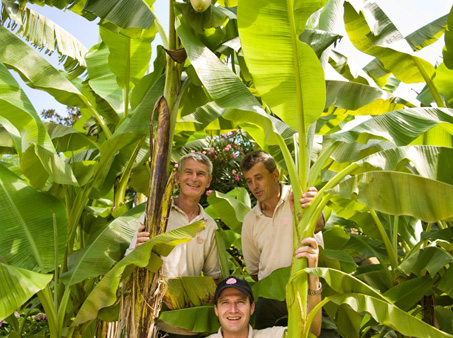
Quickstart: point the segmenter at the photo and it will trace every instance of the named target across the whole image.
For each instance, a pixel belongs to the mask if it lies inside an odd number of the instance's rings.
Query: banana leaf
[[[429,294],[432,287],[433,287],[435,280],[428,276],[421,277],[417,277],[403,282],[398,284],[387,291],[384,294],[390,301],[400,308],[405,311],[409,311],[422,297]]]
[[[14,30],[19,27],[16,34],[23,37],[33,45],[41,49],[47,54],[57,51],[60,56],[60,62],[64,62],[64,66],[67,71],[71,73],[74,77],[79,75],[84,71],[86,64],[84,58],[87,52],[84,45],[68,32],[48,18],[29,8],[23,8],[17,4],[12,2],[2,2],[5,10],[12,22],[8,24]],[[7,25],[8,20],[3,20],[3,25]]]
[[[204,306],[198,307],[177,310],[167,311],[162,311],[158,319],[173,326],[182,328],[191,332],[201,332],[205,333],[208,332],[212,333],[217,331],[219,329],[220,325],[214,311],[213,306]]]
[[[208,202],[210,206],[214,211],[230,229],[238,233],[241,233],[243,219],[247,213],[251,210],[251,208],[232,196],[216,191],[215,191],[208,196]]]
[[[147,29],[153,24],[155,17],[150,7],[154,1],[134,0],[124,0],[117,2],[112,2],[108,0],[86,0],[83,10],[91,13],[116,25],[123,28],[136,27]]]
[[[124,272],[126,268],[131,266],[146,267],[153,272],[157,271],[162,264],[162,259],[157,255],[167,256],[175,246],[181,243],[187,242],[201,230],[204,226],[201,222],[196,222],[184,227],[161,234],[152,238],[147,242],[140,246],[116,264],[101,280],[94,288],[85,300],[76,316],[72,325],[75,326],[96,318],[98,311],[103,308],[113,305],[117,299],[116,292],[121,280],[125,278]]]
[[[427,274],[434,278],[437,273],[444,267],[449,264],[453,261],[453,256],[447,252],[437,247],[427,247],[415,252],[407,258],[401,263],[399,267],[405,274],[409,276],[412,274],[419,276],[423,276]]]
[[[189,277],[185,277],[166,279],[165,281],[168,287],[163,300],[170,310],[175,310],[192,307],[196,307],[205,305],[209,305],[213,302],[216,286],[213,279],[210,277],[193,276]]]
[[[449,220],[453,219],[453,185],[446,184],[438,181],[411,174],[396,172],[367,172],[353,177],[339,184],[336,188],[329,190],[330,193],[337,194],[346,198],[353,198],[366,205],[370,208],[387,214],[396,215],[408,215],[427,222],[434,222],[440,220]],[[423,200],[419,196],[424,196]]]
[[[420,50],[425,47],[430,45],[438,40],[444,33],[446,29],[448,17],[448,14],[439,18],[417,30],[412,33],[405,38],[413,50],[414,51]]]
[[[332,141],[355,142],[365,143],[370,139],[376,139],[387,140],[398,146],[408,145],[418,137],[440,123],[445,122],[450,124],[453,123],[453,110],[444,108],[408,108],[384,114],[363,122],[350,130],[341,132],[331,135]]]
[[[0,223],[3,229],[0,233],[0,256],[9,264],[22,268],[46,273],[55,269],[55,260],[58,256],[58,263],[62,262],[66,243],[67,229],[67,219],[65,207],[62,202],[51,196],[35,190],[29,186],[17,176],[0,164]],[[55,227],[54,229],[53,215],[55,215]]]
[[[407,336],[424,338],[425,337],[436,337],[451,338],[453,335],[441,331],[406,312],[400,309],[395,305],[374,297],[362,294],[344,294],[329,297],[327,298],[337,304],[348,304],[355,312],[367,312],[378,322],[383,324]]]
[[[84,280],[106,274],[114,264],[122,258],[133,237],[137,227],[138,221],[145,209],[145,205],[143,204],[130,210],[114,220],[94,233],[90,235],[86,244],[82,249],[72,252],[68,259],[68,270],[61,275],[61,281],[69,286],[76,284]]]
[[[259,94],[270,107],[272,111],[293,129],[303,133],[307,132],[310,125],[318,119],[325,105],[325,87],[323,70],[312,48],[298,39],[299,35],[303,33],[308,17],[321,7],[323,3],[318,1],[289,2],[276,0],[268,1],[264,5],[255,1],[240,1],[238,9],[238,27],[245,59],[249,70],[252,75],[255,86]]]
[[[4,319],[10,315],[23,304],[32,296],[39,291],[45,288],[52,278],[52,275],[48,275],[35,272],[10,265],[0,262],[0,280],[2,287],[0,290],[0,320]]]
[[[447,21],[448,28],[445,33],[445,45],[443,51],[443,59],[445,64],[448,69],[453,69],[453,15],[453,11],[450,11]]]
[[[415,56],[397,51],[386,46],[394,42],[402,39],[402,36],[388,18],[375,3],[367,3],[358,13],[350,3],[344,2],[344,18],[346,30],[351,41],[357,49],[363,52],[376,57],[382,64],[385,69],[393,73],[395,77],[403,82],[408,83],[425,82],[414,60],[417,59],[422,65],[429,76],[433,76],[435,69],[431,64],[424,60]],[[373,25],[378,25],[371,30],[365,18],[368,16],[372,17]]]
[[[108,63],[109,51],[107,45],[102,43],[94,46],[86,56],[87,68],[89,79],[88,79],[90,88],[98,95],[108,102],[108,103],[115,114],[124,113],[122,90],[116,81],[115,75],[110,68]],[[116,115],[116,123],[119,123],[119,117]],[[115,120],[112,116],[110,120],[115,121]]]

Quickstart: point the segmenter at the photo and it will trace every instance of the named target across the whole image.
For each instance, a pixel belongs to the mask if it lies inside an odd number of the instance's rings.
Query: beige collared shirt
[[[291,265],[294,252],[293,247],[293,216],[288,198],[291,191],[291,186],[286,185],[282,185],[281,197],[271,218],[266,216],[262,213],[259,203],[245,216],[242,229],[242,248],[246,266],[250,275],[258,275],[259,280],[267,276],[277,269],[290,266]],[[322,233],[320,232],[314,235],[319,245],[323,246],[323,240]]]
[[[285,330],[286,330],[286,327],[273,327],[260,330],[254,330],[249,324],[249,331],[248,338],[282,338]],[[208,338],[223,338],[222,331],[221,327],[218,332],[207,337]]]
[[[217,224],[204,210],[200,204],[200,214],[190,221],[184,211],[172,203],[168,222],[167,231],[177,229],[197,221],[204,221],[205,229],[201,230],[191,241],[177,245],[167,257],[162,257],[163,261],[162,270],[163,276],[167,278],[173,278],[185,276],[200,276],[202,271],[205,276],[209,276],[217,279],[221,277],[221,272],[216,243],[215,236],[215,231],[217,228]],[[127,254],[135,248],[137,237],[137,232],[133,238],[130,246],[126,253]],[[144,223],[145,214],[140,217],[139,225]]]

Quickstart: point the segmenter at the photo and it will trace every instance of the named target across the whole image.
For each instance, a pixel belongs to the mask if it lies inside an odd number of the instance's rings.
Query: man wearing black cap
[[[221,327],[217,333],[209,336],[208,338],[282,338],[286,327],[272,327],[260,330],[254,330],[249,324],[251,315],[255,312],[255,304],[252,291],[246,281],[233,276],[231,276],[220,282],[216,289],[214,300],[214,309],[220,323]],[[297,249],[295,255],[298,258],[306,258],[308,262],[308,267],[317,267],[318,256],[319,254],[318,245],[314,237],[304,239],[301,243],[303,246]],[[308,284],[309,284],[308,299],[308,311],[311,311],[321,300],[321,287],[318,278],[309,275]],[[320,334],[321,324],[321,313],[319,310],[310,329],[311,333],[317,336]]]

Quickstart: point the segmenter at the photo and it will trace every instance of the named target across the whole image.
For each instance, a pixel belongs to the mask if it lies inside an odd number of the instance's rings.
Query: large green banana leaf
[[[325,1],[285,1],[281,0],[263,1],[244,0],[239,2],[238,9],[238,26],[243,52],[247,65],[259,94],[276,114],[293,129],[302,133],[307,131],[310,125],[318,119],[324,107],[325,87],[323,70],[312,48],[299,40],[299,36],[304,30],[308,17],[321,7]]]
[[[448,16],[448,28],[445,33],[445,45],[443,51],[443,60],[445,64],[448,69],[453,69],[453,15],[453,11],[450,11],[450,13]]]
[[[78,325],[89,320],[95,319],[100,309],[113,305],[117,298],[116,292],[121,280],[126,277],[124,274],[125,269],[131,266],[146,267],[153,272],[157,271],[162,264],[162,260],[158,255],[167,256],[175,246],[181,243],[187,242],[197,234],[204,226],[201,222],[196,222],[181,228],[167,232],[152,238],[150,240],[133,251],[114,266],[102,279],[91,292],[82,305],[72,325]]]
[[[422,134],[439,124],[444,122],[449,124],[453,124],[453,110],[444,108],[410,108],[391,112],[377,116],[358,125],[350,130],[331,135],[332,141],[357,142],[365,143],[370,139],[382,139],[390,141],[398,146],[409,144]]]
[[[19,154],[26,150],[30,143],[35,143],[49,150],[55,151],[52,143],[41,120],[23,91],[5,66],[0,62],[0,116],[6,119],[11,123],[7,124],[3,123],[3,125],[12,136],[16,150]],[[15,135],[20,133],[20,138],[13,137]]]
[[[305,269],[306,271],[315,276],[323,278],[326,282],[337,294],[332,295],[330,294],[324,298],[337,304],[347,304],[355,311],[360,313],[365,312],[369,313],[375,320],[398,331],[405,335],[417,337],[453,337],[425,323],[394,305],[383,295],[379,292],[371,288],[366,284],[354,277],[340,271],[324,268]]]
[[[442,278],[438,285],[438,288],[446,293],[451,297],[453,297],[453,267],[450,265],[446,272]]]
[[[453,335],[444,332],[428,324],[406,312],[400,309],[395,305],[374,297],[362,294],[343,294],[339,295],[326,297],[331,301],[337,304],[347,304],[355,311],[360,313],[365,312],[369,313],[375,320],[407,336],[424,338],[428,337],[451,338]]]
[[[414,60],[416,59],[422,64],[429,77],[435,72],[433,65],[424,60],[412,55],[400,52],[385,46],[391,43],[403,39],[401,35],[387,17],[375,3],[367,3],[358,13],[350,3],[344,2],[344,18],[346,30],[351,41],[357,49],[363,52],[374,56],[379,59],[385,69],[393,73],[396,78],[406,83],[425,82]],[[367,25],[366,16],[371,16],[374,23],[373,30]]]
[[[425,47],[430,45],[438,40],[445,32],[448,18],[448,14],[441,17],[417,30],[412,33],[405,38],[414,51],[420,50]]]
[[[252,287],[255,301],[260,297],[271,299],[281,300],[282,301],[286,299],[286,291],[284,287],[288,282],[290,275],[290,267],[286,267],[275,270],[268,276],[262,279],[255,283]]]
[[[348,80],[355,83],[361,83],[366,85],[370,85],[369,84],[368,80],[362,76],[356,74],[358,71],[352,69],[348,62],[348,58],[344,55],[338,52],[333,50],[329,56],[329,64],[341,75]]]
[[[60,61],[64,61],[65,69],[77,76],[85,69],[86,65],[84,58],[87,52],[86,47],[72,35],[61,27],[48,18],[29,8],[21,8],[18,4],[8,1],[3,1],[4,9],[10,19],[14,22],[14,26],[19,27],[16,34],[23,37],[32,44],[42,49],[47,53],[57,52],[60,56]],[[3,20],[4,26],[9,20]]]
[[[103,42],[90,50],[86,57],[88,76],[89,74],[89,84],[94,92],[110,104],[117,114],[123,112],[123,99],[122,90],[116,81],[115,75],[110,68],[108,62],[109,51],[107,47]]]
[[[47,275],[35,272],[9,265],[0,262],[0,282],[2,286],[0,289],[0,320],[3,320],[11,314],[37,292],[45,288],[52,278],[52,275]]]
[[[0,115],[2,119],[2,125],[9,134],[17,152],[22,156],[21,163],[21,167],[24,173],[30,180],[32,185],[38,189],[42,189],[49,178],[54,182],[64,184],[77,185],[77,181],[74,176],[70,167],[65,163],[63,158],[58,156],[50,138],[42,121],[18,84],[3,64],[0,61]]]
[[[65,162],[63,158],[59,157],[57,154],[32,143],[23,154],[20,165],[25,176],[30,179],[30,184],[38,189],[42,189],[48,180],[59,184],[73,185],[77,186],[78,183],[73,173],[70,165]]]
[[[46,61],[39,53],[34,50],[19,38],[5,28],[0,26],[0,43],[4,46],[9,47],[0,49],[0,61],[17,71],[26,82],[33,88],[44,90],[54,97],[58,101],[63,104],[70,106],[75,106],[84,107],[85,105],[79,96],[80,94],[76,87],[57,70]]]
[[[233,197],[229,194],[225,194],[217,191],[212,192],[208,198],[208,202],[210,206],[214,211],[230,229],[238,233],[241,233],[243,219],[247,213],[251,210],[251,208],[237,199]]]
[[[326,108],[333,106],[345,109],[343,110],[345,111],[336,109],[335,114],[347,113],[353,115],[378,115],[403,108],[406,102],[396,97],[393,97],[386,92],[374,87],[369,86],[361,83],[329,80],[331,81],[326,81],[327,87],[327,91]]]
[[[109,67],[116,76],[118,85],[123,89],[129,90],[133,88],[136,83],[143,77],[148,68],[151,56],[151,42],[153,41],[156,31],[147,31],[135,37],[126,36],[123,32],[114,32],[105,27],[100,26],[100,34],[103,41],[108,47],[109,53]]]
[[[99,147],[98,143],[84,133],[79,132],[73,128],[67,127],[63,125],[54,123],[44,123],[44,124],[57,152],[75,151],[80,150],[85,147],[97,148]]]
[[[417,277],[403,282],[393,287],[383,294],[393,303],[403,310],[407,311],[411,309],[421,298],[429,293],[434,283],[436,281],[429,276],[422,277]]]
[[[341,183],[333,189],[329,190],[330,193],[337,194],[346,198],[353,198],[366,205],[370,208],[387,214],[396,215],[407,215],[412,216],[427,222],[434,222],[440,220],[453,220],[453,185],[406,173],[396,172],[368,172],[357,175]]]
[[[197,306],[209,305],[213,300],[215,292],[216,286],[212,277],[196,276],[185,276],[185,277],[165,279],[168,288],[163,300],[170,310],[174,310]]]
[[[211,333],[215,332],[219,329],[220,325],[216,316],[214,310],[213,306],[200,306],[202,307],[197,307],[178,310],[166,311],[161,311],[159,319],[167,323],[177,327],[183,328],[192,332],[201,332],[205,333],[207,332]]]
[[[106,274],[113,265],[122,258],[126,249],[129,245],[134,234],[137,228],[138,220],[145,210],[145,205],[143,204],[130,210],[90,236],[85,246],[81,249],[72,253],[68,259],[68,270],[61,275],[61,279],[65,284],[70,285],[76,284],[91,277],[95,277]]]
[[[137,27],[147,29],[153,24],[155,17],[151,9],[151,7],[154,1],[150,0],[123,0],[119,1],[101,0],[87,0],[83,9],[122,28]]]
[[[38,192],[30,187],[18,177],[0,164],[0,210],[0,223],[2,227],[0,234],[0,255],[9,264],[31,270],[38,270],[43,273],[55,270],[55,264],[62,261],[66,243],[67,227],[67,219],[65,207],[62,202],[49,195]],[[58,257],[58,262],[55,262],[55,257]],[[55,214],[55,225],[53,220]]]
[[[453,148],[428,146],[405,146],[396,148],[384,150],[380,152],[371,155],[357,162],[360,165],[366,164],[382,170],[399,171],[406,164],[406,160],[411,162],[411,167],[415,169],[415,173],[421,176],[452,185],[453,185],[453,175],[450,174],[453,172]]]
[[[75,85],[43,58],[39,53],[35,51],[18,37],[2,26],[0,28],[0,44],[4,45],[9,47],[0,49],[0,61],[10,68],[14,69],[30,87],[46,91],[61,103],[70,106],[78,106],[81,110],[82,114],[88,113],[88,118],[94,115],[107,137],[109,137],[111,133],[101,116],[93,109],[88,100]]]
[[[211,97],[220,108],[231,108],[226,110],[223,115],[227,119],[237,123],[242,122],[241,127],[247,131],[260,146],[267,148],[267,144],[276,144],[283,141],[277,126],[284,124],[280,121],[266,114],[257,100],[231,69],[227,65],[220,61],[218,57],[199,41],[191,30],[180,10],[178,6],[175,7],[176,15],[176,27],[178,35],[182,41],[188,57],[192,65],[195,69],[200,80]]]
[[[422,276],[428,273],[432,278],[444,267],[449,264],[453,261],[453,256],[440,248],[432,246],[434,247],[427,247],[415,252],[402,262],[399,267],[405,274],[409,276],[412,274],[414,274],[418,276]]]

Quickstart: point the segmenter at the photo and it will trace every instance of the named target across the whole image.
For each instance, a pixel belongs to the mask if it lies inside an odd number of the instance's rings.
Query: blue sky
[[[404,36],[448,13],[453,3],[453,0],[434,0],[430,1],[422,0],[378,0],[376,1]],[[71,33],[89,49],[98,42],[97,22],[91,22],[69,11],[64,12],[47,6],[43,7],[35,5],[28,5],[34,10],[46,16]],[[47,109],[54,108],[62,115],[66,111],[65,107],[57,102],[47,93],[29,88],[18,79],[37,112]],[[354,62],[359,69],[373,59],[357,51],[348,43],[347,39],[343,39],[340,44],[338,50],[348,56],[350,61]],[[443,39],[417,53],[417,56],[423,57],[430,62],[440,62],[443,43]],[[168,0],[156,0],[154,6],[155,13],[164,27],[168,32]],[[420,91],[423,86],[422,84],[400,86],[396,94],[412,102],[416,102],[416,91]],[[325,78],[343,79],[333,71],[327,70]],[[49,60],[56,68],[62,68],[58,64],[58,58],[55,53]],[[160,38],[156,37],[155,45],[160,43]],[[409,48],[405,51],[410,52]]]

